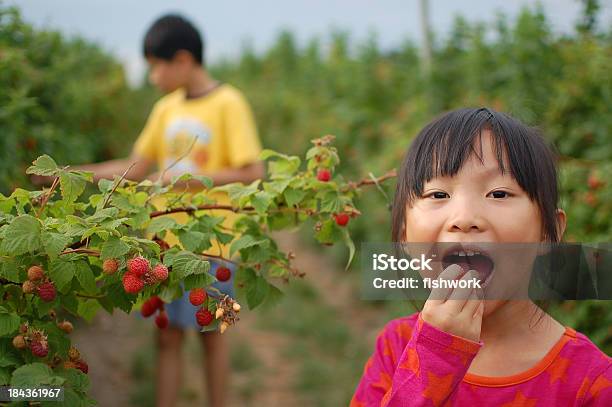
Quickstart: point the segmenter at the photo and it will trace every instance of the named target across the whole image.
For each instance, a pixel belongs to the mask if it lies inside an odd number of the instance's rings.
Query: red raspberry
[[[73,326],[71,322],[65,320],[57,324],[58,328],[65,332],[65,333],[70,334],[73,330]]]
[[[75,362],[75,367],[80,370],[84,373],[87,374],[88,372],[88,366],[86,362],[82,360],[77,360],[79,361]]]
[[[201,308],[195,314],[197,322],[200,326],[206,326],[210,324],[213,320],[214,316],[209,310],[205,308]]]
[[[229,268],[225,267],[218,267],[216,271],[216,279],[223,282],[229,280],[231,277],[231,272]]]
[[[135,294],[141,291],[144,287],[144,282],[140,278],[133,274],[129,273],[125,273],[123,277],[123,282],[124,290],[128,293]]]
[[[143,317],[147,318],[154,314],[163,304],[163,301],[157,296],[153,296],[148,300],[144,302],[141,309],[141,313]]]
[[[331,178],[331,174],[329,170],[325,169],[319,169],[317,173],[317,179],[320,181],[324,182],[328,182]]]
[[[150,264],[148,260],[141,256],[139,256],[127,261],[127,268],[129,273],[133,273],[135,276],[140,277],[144,276],[150,269]]]
[[[50,302],[54,300],[56,297],[56,290],[54,284],[51,282],[47,282],[42,284],[38,287],[38,294],[41,299],[46,302]]]
[[[34,341],[30,344],[30,348],[33,355],[41,358],[47,356],[48,352],[48,345],[46,341]]]
[[[167,314],[165,310],[161,310],[155,319],[155,323],[159,329],[164,329],[167,327],[169,322]]]
[[[165,281],[168,277],[168,268],[164,265],[160,263],[156,265],[152,271],[152,275],[154,280],[157,282],[161,282]]]
[[[118,270],[119,264],[118,260],[113,258],[112,259],[108,259],[104,260],[103,265],[103,272],[108,275],[112,275],[113,274]]]
[[[38,265],[34,265],[29,268],[27,272],[27,276],[28,280],[33,281],[42,280],[40,279],[44,278],[44,273],[43,269],[39,266]]]
[[[342,226],[342,227],[347,225],[350,219],[349,215],[345,213],[342,213],[334,215],[335,221],[337,225]]]
[[[207,299],[207,295],[206,291],[202,288],[197,288],[190,291],[189,300],[191,304],[195,306],[199,306],[203,304],[206,300]]]

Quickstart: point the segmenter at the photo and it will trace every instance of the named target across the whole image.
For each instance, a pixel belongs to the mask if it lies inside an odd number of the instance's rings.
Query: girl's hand
[[[480,340],[482,321],[484,306],[482,289],[440,288],[433,288],[421,312],[421,316],[424,321],[437,328],[448,333],[476,342]],[[461,266],[454,264],[445,269],[440,275],[439,279],[450,280],[456,280],[463,272]],[[460,278],[468,281],[477,277],[477,273],[471,269]]]

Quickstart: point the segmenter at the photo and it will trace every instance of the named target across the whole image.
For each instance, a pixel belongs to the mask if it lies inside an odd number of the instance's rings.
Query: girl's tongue
[[[484,283],[492,272],[494,267],[494,262],[487,256],[480,254],[475,254],[472,256],[448,255],[443,258],[444,269],[452,264],[457,264],[461,266],[464,273],[470,270],[474,270],[478,272],[479,279],[481,283]]]

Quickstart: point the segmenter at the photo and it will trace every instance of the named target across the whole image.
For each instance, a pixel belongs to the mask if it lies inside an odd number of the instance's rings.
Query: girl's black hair
[[[411,205],[414,199],[422,196],[424,184],[437,176],[455,176],[473,153],[482,161],[482,132],[488,130],[492,136],[494,150],[502,174],[508,170],[520,186],[539,207],[543,227],[542,234],[546,241],[559,242],[561,238],[557,223],[558,183],[554,154],[538,130],[528,126],[504,113],[497,112],[487,108],[465,108],[442,114],[423,128],[412,143],[405,156],[400,168],[392,212],[392,242],[399,242],[403,240],[406,211],[406,204]],[[480,149],[475,148],[476,140],[480,145]],[[505,169],[504,158],[510,167]]]
[[[166,15],[156,20],[148,30],[145,36],[143,44],[143,53],[146,58],[151,56],[165,60],[172,60],[177,51],[182,50],[188,51],[199,65],[204,65],[204,44],[201,36],[197,29],[186,19],[178,15]]]

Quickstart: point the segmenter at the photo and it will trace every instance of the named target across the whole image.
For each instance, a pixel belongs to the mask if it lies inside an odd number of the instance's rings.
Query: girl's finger
[[[444,303],[450,294],[453,288],[438,287],[436,288],[432,288],[428,301],[438,304]],[[453,280],[458,278],[462,274],[463,270],[460,265],[454,264],[448,267],[438,276],[438,280]]]
[[[458,288],[453,289],[447,300],[453,300],[454,305],[456,305],[456,310],[459,311],[461,310],[473,291],[473,288],[468,285],[469,281],[476,278],[477,274],[474,270],[470,270],[466,273],[465,273],[459,281],[465,281],[466,286],[471,288]]]
[[[473,289],[467,301],[465,302],[461,311],[463,313],[472,317],[482,302],[482,297],[478,290],[480,289]]]

